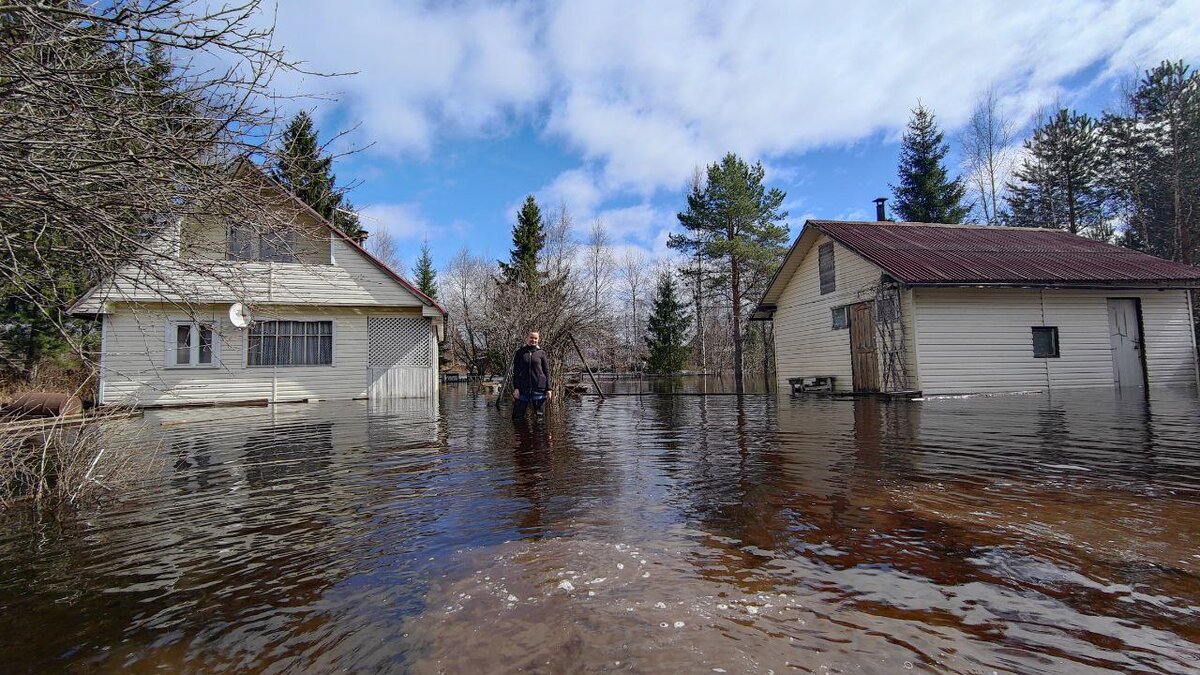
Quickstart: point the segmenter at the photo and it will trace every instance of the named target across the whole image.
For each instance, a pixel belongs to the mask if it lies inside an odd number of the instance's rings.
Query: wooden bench
[[[835,376],[804,376],[788,378],[788,382],[790,386],[792,395],[810,392],[827,392],[832,393],[834,389]]]

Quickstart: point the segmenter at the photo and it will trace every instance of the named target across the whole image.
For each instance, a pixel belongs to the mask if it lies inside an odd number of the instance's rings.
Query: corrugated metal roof
[[[809,221],[813,226],[883,269],[899,281],[914,285],[963,284],[1099,286],[1140,285],[1200,286],[1200,269],[1057,230],[1025,228],[878,222]]]

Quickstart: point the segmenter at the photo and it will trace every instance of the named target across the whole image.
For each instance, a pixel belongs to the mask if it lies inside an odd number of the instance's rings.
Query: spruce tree
[[[695,182],[687,197],[688,210],[677,215],[680,222],[692,235],[671,235],[667,246],[715,263],[711,279],[731,301],[735,391],[741,393],[744,388],[744,357],[743,303],[754,300],[783,256],[789,237],[787,226],[780,223],[787,218],[787,212],[781,209],[786,193],[776,188],[767,190],[763,184],[765,172],[760,162],[750,165],[730,152],[722,160],[707,167],[705,180]]]
[[[336,177],[332,172],[332,157],[323,153],[312,118],[306,111],[299,111],[282,134],[278,155],[270,169],[270,176],[323,217],[351,237],[359,238],[364,232],[357,216],[352,213],[352,206],[343,193],[336,186]]]
[[[522,285],[529,289],[537,288],[540,281],[539,268],[540,257],[546,242],[545,224],[539,207],[533,195],[528,195],[518,214],[517,222],[512,231],[513,247],[510,251],[510,260],[506,263],[502,261],[499,264],[505,283]]]
[[[422,243],[421,253],[412,270],[418,289],[431,298],[436,299],[437,295],[436,272],[434,268],[428,240]]]
[[[1104,197],[1101,181],[1102,141],[1096,121],[1088,116],[1061,109],[1038,127],[1024,145],[1027,155],[1014,172],[1014,180],[1009,185],[1010,224],[1016,226],[1061,228],[1075,234],[1086,234],[1099,238],[1107,238],[1111,233],[1105,218]]]
[[[647,365],[649,372],[659,374],[668,374],[680,372],[686,365],[690,351],[686,344],[688,330],[691,324],[691,318],[686,312],[683,304],[678,297],[673,274],[664,271],[659,277],[648,324],[648,335],[644,338],[648,349]]]
[[[914,110],[903,137],[898,173],[899,185],[892,186],[897,214],[905,221],[935,223],[962,223],[970,208],[962,203],[965,193],[965,186],[960,178],[950,179],[944,161],[950,148],[944,141],[944,134],[938,129],[934,114],[919,104]]]

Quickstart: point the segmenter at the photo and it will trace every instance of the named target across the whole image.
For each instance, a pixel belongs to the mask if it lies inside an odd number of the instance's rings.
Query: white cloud
[[[1082,73],[1098,73],[1086,89],[1165,59],[1200,57],[1200,8],[1196,1],[1092,0],[1014,4],[1006,0],[940,1],[921,3],[867,2],[649,3],[632,0],[578,0],[541,4],[426,3],[350,0],[280,7],[277,36],[293,56],[322,71],[355,71],[359,74],[336,81],[348,120],[363,120],[362,137],[377,143],[371,151],[385,154],[428,153],[438,139],[503,134],[523,124],[579,153],[582,167],[563,173],[547,189],[581,212],[599,211],[613,195],[649,197],[682,187],[694,169],[730,150],[768,162],[820,147],[852,143],[877,133],[896,134],[918,99],[934,110],[948,131],[964,122],[981,94],[993,85],[1000,92],[1002,108],[1026,121],[1043,104],[1072,95],[1063,82]]]
[[[431,239],[440,231],[421,212],[420,205],[409,203],[377,203],[364,206],[357,210],[365,228],[369,231],[385,230],[398,240],[414,240],[419,241],[427,237]]]

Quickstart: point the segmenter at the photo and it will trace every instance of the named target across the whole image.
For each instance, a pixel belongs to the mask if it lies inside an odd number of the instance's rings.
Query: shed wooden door
[[[875,319],[871,302],[856,303],[850,307],[850,339],[852,366],[853,387],[855,392],[879,392],[878,357],[875,336]]]
[[[1145,378],[1143,366],[1143,347],[1140,332],[1140,308],[1137,298],[1108,298],[1107,302],[1112,353],[1114,381],[1117,386],[1122,388],[1145,387]]]

